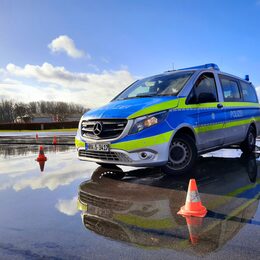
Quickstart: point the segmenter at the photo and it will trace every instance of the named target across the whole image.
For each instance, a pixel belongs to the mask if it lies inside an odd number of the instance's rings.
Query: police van
[[[104,106],[87,112],[81,118],[75,141],[79,159],[95,162],[102,165],[124,165],[141,167],[148,166],[161,166],[164,172],[174,174],[184,173],[190,170],[195,162],[198,155],[236,144],[244,153],[251,153],[255,147],[256,138],[259,133],[260,121],[260,108],[255,88],[249,81],[248,75],[243,79],[220,71],[216,64],[211,63],[199,66],[170,71],[136,81],[114,98],[111,102]]]

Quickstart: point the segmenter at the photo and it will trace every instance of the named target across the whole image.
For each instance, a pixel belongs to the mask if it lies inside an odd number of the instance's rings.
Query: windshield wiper
[[[173,94],[158,94],[158,96],[176,96]]]
[[[149,93],[151,94],[145,93],[141,93],[136,95],[137,98],[142,97],[152,97],[157,95],[157,93],[155,92],[153,93]]]

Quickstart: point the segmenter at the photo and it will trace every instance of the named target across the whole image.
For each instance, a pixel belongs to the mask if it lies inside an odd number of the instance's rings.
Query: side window
[[[192,91],[189,96],[188,99],[188,103],[191,104],[205,103],[216,102],[218,101],[217,89],[215,81],[214,74],[209,72],[208,73],[204,73],[200,75],[195,84]]]
[[[222,87],[224,97],[224,101],[233,102],[237,102],[241,101],[241,96],[240,94],[238,82],[234,79],[229,78],[221,76],[219,76]]]
[[[258,103],[258,101],[256,93],[254,88],[252,84],[243,82],[244,81],[240,81],[240,83],[242,91],[243,97],[245,102],[251,102]]]

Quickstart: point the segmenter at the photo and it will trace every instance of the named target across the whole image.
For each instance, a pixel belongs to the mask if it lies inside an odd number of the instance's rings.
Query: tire
[[[117,165],[113,164],[103,163],[96,163],[99,165],[105,168],[111,168],[109,169],[118,168]]]
[[[122,169],[116,166],[115,166],[112,168],[107,168],[100,166],[94,171],[91,177],[91,181],[92,180],[96,182],[100,181],[104,177],[117,180],[121,180],[125,175],[125,174]]]
[[[167,164],[162,167],[162,171],[167,174],[176,175],[183,174],[191,170],[197,158],[197,148],[194,140],[191,136],[184,134],[180,135],[180,136],[173,138],[172,142],[169,149],[169,159]]]
[[[250,182],[255,183],[257,178],[257,165],[256,158],[254,154],[248,154],[242,153],[241,157],[240,158],[242,164],[245,168],[249,178]]]
[[[252,126],[250,126],[248,130],[246,138],[240,145],[240,149],[241,149],[243,153],[249,154],[251,153],[255,150],[256,138],[256,132],[254,127]]]

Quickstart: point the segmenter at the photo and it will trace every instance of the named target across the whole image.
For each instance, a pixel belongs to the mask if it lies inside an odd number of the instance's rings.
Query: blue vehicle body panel
[[[126,118],[132,114],[144,108],[167,101],[176,99],[177,98],[172,96],[170,97],[164,96],[166,97],[152,97],[138,98],[123,100],[115,101],[111,102],[104,106],[97,109],[94,109],[89,111],[84,114],[84,117],[97,119],[98,118]]]
[[[111,143],[117,143],[122,142],[135,140],[145,138],[150,137],[164,133],[173,130],[173,129],[167,122],[167,120],[164,121],[147,129],[145,129],[135,134],[128,135],[121,139],[113,142]]]

